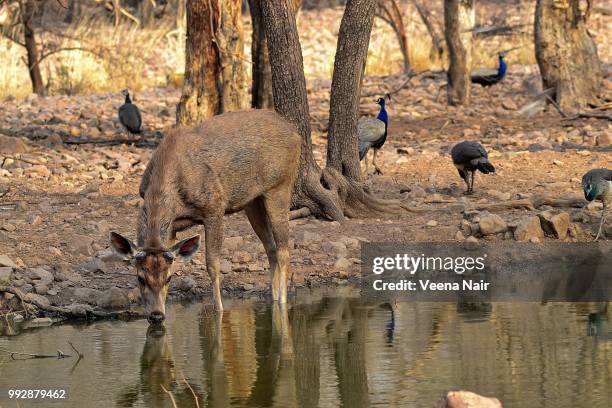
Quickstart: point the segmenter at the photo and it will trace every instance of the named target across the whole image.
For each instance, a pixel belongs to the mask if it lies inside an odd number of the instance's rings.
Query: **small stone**
[[[597,146],[608,146],[612,145],[612,133],[603,133],[597,136],[597,140],[596,142]]]
[[[12,267],[0,267],[0,284],[4,285],[9,283],[10,281],[13,269]]]
[[[34,215],[28,219],[30,220],[28,221],[30,226],[37,226],[42,224],[43,220],[39,215]]]
[[[435,405],[436,408],[502,408],[501,402],[496,398],[484,397],[472,392],[466,391],[451,391]]]
[[[17,229],[16,226],[10,223],[4,223],[0,228],[0,229],[4,230],[8,232],[13,232]]]
[[[175,277],[171,282],[171,290],[176,290],[180,291],[187,292],[196,287],[196,282],[192,277],[188,276]]]
[[[340,258],[336,260],[333,267],[334,271],[346,271],[351,265],[353,263],[344,257],[340,257]]]
[[[90,305],[77,303],[78,304],[72,304],[67,306],[68,310],[69,310],[73,317],[79,317],[83,318],[87,317],[87,314],[93,311],[93,309]]]
[[[24,319],[24,317],[20,314],[17,314],[13,315],[13,322],[18,323],[23,321]]]
[[[513,100],[509,99],[504,99],[502,103],[502,107],[507,110],[511,110],[513,111],[518,109],[517,105],[516,104]]]
[[[53,320],[52,319],[48,317],[43,317],[45,318],[35,318],[27,322],[28,327],[40,327],[49,326],[53,324]]]
[[[553,160],[553,164],[559,166],[563,166],[564,164],[565,163],[559,160]]]
[[[455,239],[459,241],[461,241],[465,239],[465,238],[462,231],[457,231],[455,235]]]
[[[245,251],[235,251],[232,257],[232,262],[237,263],[247,263],[251,261],[252,257],[250,253]]]
[[[76,300],[83,303],[96,304],[98,298],[102,296],[102,292],[98,290],[89,288],[75,288],[73,295]]]
[[[48,289],[49,290],[47,285],[42,283],[38,283],[40,284],[35,284],[34,288],[36,293],[40,295],[45,295],[48,293]]]
[[[429,220],[428,222],[427,220],[426,226],[429,227],[436,227],[438,224],[439,223],[435,220]]]
[[[515,240],[520,241],[529,241],[533,238],[544,239],[544,233],[541,227],[540,221],[539,217],[535,216],[531,216],[525,218],[520,221],[514,233]]]
[[[569,228],[570,220],[570,215],[566,212],[562,212],[558,214],[553,214],[547,211],[538,214],[539,218],[540,216],[541,225],[543,229],[546,234],[551,235],[559,239],[563,240],[567,237]]]
[[[0,153],[5,154],[11,154],[24,153],[28,151],[29,149],[25,142],[20,138],[16,137],[12,137],[0,135]]]
[[[24,170],[24,174],[31,177],[48,177],[51,175],[51,171],[44,165],[39,165],[41,164],[37,165],[34,165],[25,169]]]
[[[53,246],[49,246],[49,248],[48,249],[50,254],[57,256],[62,256],[62,254],[61,250]]]
[[[478,224],[480,232],[484,235],[491,235],[504,232],[508,229],[506,222],[499,215],[493,214],[482,216]]]
[[[241,249],[244,245],[244,241],[243,237],[239,236],[235,236],[233,237],[228,237],[224,239],[224,246],[230,251],[235,251]]]
[[[24,297],[24,299],[28,302],[32,303],[36,306],[43,306],[41,307],[46,308],[51,305],[49,300],[45,297],[41,295],[32,293],[27,293]]]
[[[226,259],[222,259],[220,263],[220,269],[222,274],[226,274],[231,272],[232,270],[232,264]]]
[[[318,233],[314,233],[306,230],[300,230],[295,233],[295,242],[297,245],[306,246],[311,243],[316,242],[320,242],[322,239]]]
[[[327,241],[322,244],[322,249],[325,253],[333,255],[336,257],[345,257],[348,251],[345,244],[341,242],[337,241]]]
[[[97,306],[104,308],[113,309],[124,308],[129,304],[129,300],[125,291],[116,287],[112,287],[103,293],[96,302]]]
[[[35,284],[39,284],[50,285],[54,281],[54,277],[52,273],[42,268],[30,268],[25,271],[25,276],[33,280]]]
[[[17,266],[8,256],[4,255],[0,255],[0,266],[7,266],[11,268],[16,268]]]

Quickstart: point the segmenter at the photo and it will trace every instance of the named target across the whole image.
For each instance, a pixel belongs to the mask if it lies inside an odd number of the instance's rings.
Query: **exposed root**
[[[534,210],[544,205],[555,207],[568,207],[581,208],[587,203],[582,196],[575,196],[563,198],[558,198],[548,195],[535,195],[529,199],[512,200],[503,202],[488,204],[481,204],[474,207],[477,210],[498,211],[502,211],[510,209],[521,209]]]
[[[308,217],[311,213],[310,209],[306,207],[305,207],[291,211],[289,215],[289,219],[291,220]]]
[[[327,218],[341,222],[346,217],[354,218],[366,216],[399,215],[409,213],[420,213],[432,210],[425,208],[414,208],[396,199],[383,199],[376,197],[368,191],[367,187],[362,183],[346,178],[336,170],[332,168],[319,169],[312,167],[302,185],[296,186],[297,196],[292,205],[301,209],[292,212],[291,219],[298,218],[308,210],[309,214]]]
[[[144,314],[129,310],[113,311],[89,310],[84,314],[75,311],[69,308],[43,304],[34,299],[27,299],[21,291],[15,288],[7,286],[0,286],[0,293],[10,293],[16,296],[24,305],[33,306],[40,310],[58,315],[67,318],[88,319],[117,319],[126,320],[143,318],[147,317]]]

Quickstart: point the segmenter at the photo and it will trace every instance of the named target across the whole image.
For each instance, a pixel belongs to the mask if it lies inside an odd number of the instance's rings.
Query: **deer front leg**
[[[221,298],[220,281],[220,254],[223,238],[223,230],[222,215],[221,217],[217,217],[206,219],[204,223],[205,232],[206,260],[207,269],[212,283],[213,291],[213,297],[215,310],[219,312],[223,312],[223,307]]]

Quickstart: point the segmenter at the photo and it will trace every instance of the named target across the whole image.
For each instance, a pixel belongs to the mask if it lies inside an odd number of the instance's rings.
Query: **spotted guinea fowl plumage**
[[[495,172],[495,168],[488,158],[488,153],[480,143],[472,141],[464,141],[457,144],[452,148],[451,153],[452,160],[460,175],[467,185],[467,193],[469,194],[473,192],[474,174],[477,171],[487,174]]]
[[[598,168],[588,171],[582,178],[582,185],[585,198],[588,201],[600,200],[603,204],[602,216],[600,222],[599,229],[595,239],[596,241],[601,236],[602,228],[605,222],[607,208],[612,204],[612,170],[605,168]]]
[[[119,108],[118,114],[120,123],[132,134],[140,134],[141,132],[142,120],[140,112],[137,106],[133,104],[128,91],[123,89],[122,93],[125,97],[125,101],[123,105]]]

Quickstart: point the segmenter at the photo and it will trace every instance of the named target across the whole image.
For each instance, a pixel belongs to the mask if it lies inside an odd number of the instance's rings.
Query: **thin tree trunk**
[[[586,24],[591,4],[587,1],[587,8],[584,12],[580,10],[580,0],[537,0],[534,27],[536,56],[542,77],[544,89],[551,88],[556,88],[556,100],[562,109],[571,109],[583,107],[589,102],[595,100],[600,90],[602,81],[602,74],[601,63],[598,57],[597,48],[587,29]]]
[[[403,58],[404,72],[407,73],[411,71],[411,67],[408,46],[408,42],[405,30],[402,14],[396,0],[378,0],[378,9],[377,16],[379,17],[389,24],[394,31],[396,35]]]
[[[43,84],[42,76],[40,70],[38,48],[37,49],[36,37],[33,26],[33,22],[37,7],[40,5],[36,3],[36,0],[25,0],[21,2],[20,1],[22,21],[24,29],[24,41],[27,54],[27,60],[29,73],[32,85],[33,92],[43,97],[46,93],[46,90]]]
[[[475,19],[475,0],[445,0],[444,7],[445,35],[449,53],[450,65],[447,73],[448,79],[447,92],[449,105],[468,105],[470,102],[470,93],[471,87],[470,74],[472,63],[472,31],[468,31],[474,27]]]
[[[177,124],[188,125],[198,123],[216,114],[245,108],[243,38],[240,0],[187,0],[186,6],[187,16],[187,35],[185,77],[181,99],[177,107]]]
[[[377,0],[348,0],[341,23],[338,38],[331,90],[327,158],[327,165],[346,177],[356,181],[361,181],[357,144],[357,124],[360,101],[361,85],[373,22],[375,12],[377,4]]]
[[[261,2],[265,0],[249,0],[249,6],[252,22],[253,31],[252,32],[252,69],[251,106],[254,108],[272,108],[274,104],[273,100],[272,85],[272,74],[269,60],[267,43],[262,19]]]
[[[416,8],[418,13],[426,27],[429,33],[432,40],[432,52],[431,58],[434,59],[434,51],[440,61],[443,61],[444,47],[441,38],[438,34],[431,20],[431,17],[428,9],[424,6],[417,0],[412,0],[412,2]]]

